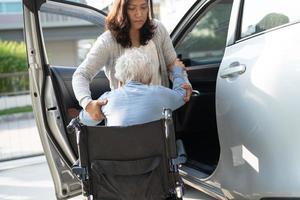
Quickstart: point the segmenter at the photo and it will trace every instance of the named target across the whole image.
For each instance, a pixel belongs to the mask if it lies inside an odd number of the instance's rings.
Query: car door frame
[[[81,194],[81,184],[77,177],[72,173],[71,166],[76,162],[77,158],[70,145],[65,128],[60,107],[56,97],[55,88],[52,78],[50,67],[47,56],[41,25],[39,19],[39,14],[42,6],[49,4],[48,10],[49,9],[56,14],[64,14],[63,10],[63,6],[76,10],[87,11],[87,15],[78,14],[77,16],[75,10],[73,15],[95,23],[97,18],[89,18],[88,16],[92,12],[101,16],[98,23],[104,23],[105,13],[90,6],[68,1],[56,0],[49,1],[43,0],[23,0],[24,35],[27,51],[28,66],[30,85],[30,93],[32,101],[32,105],[40,138],[50,170],[53,179],[55,191],[57,199],[67,199]]]
[[[183,178],[185,183],[215,198],[220,199],[227,199],[227,197],[230,197],[230,193],[226,189],[222,187],[222,182],[228,180],[224,180],[224,173],[222,176],[221,174],[227,171],[226,170],[223,165],[223,160],[228,158],[224,158],[222,151],[226,147],[222,145],[222,141],[219,140],[220,144],[220,155],[219,162],[216,169],[210,176],[203,179],[198,179],[195,177],[185,175]],[[206,9],[213,3],[219,0],[207,0],[205,1],[197,1],[190,9],[175,28],[171,34],[172,41],[176,49],[177,44],[182,40],[184,35],[190,30],[194,27],[197,22],[193,21],[193,19],[201,17],[201,13],[198,13]],[[240,17],[242,13],[242,9],[240,9],[243,4],[243,0],[233,0],[233,2],[230,16],[230,20],[228,30],[227,37],[224,54],[225,56],[226,48],[236,43],[237,39],[239,35],[240,23]],[[218,68],[222,65],[222,61],[218,66],[211,65],[209,68]],[[188,72],[200,69],[197,66],[191,69],[188,69]],[[221,131],[217,125],[218,130],[218,134],[222,134],[222,129]],[[183,174],[189,174],[184,172],[183,172]]]

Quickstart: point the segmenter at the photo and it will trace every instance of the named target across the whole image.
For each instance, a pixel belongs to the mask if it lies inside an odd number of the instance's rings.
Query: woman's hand
[[[92,119],[96,121],[100,121],[104,119],[105,117],[101,111],[101,108],[102,106],[107,104],[107,99],[103,100],[93,100],[86,106],[86,110]]]
[[[184,64],[181,60],[177,58],[174,63],[172,67],[174,66],[178,66],[183,68],[183,70],[186,70],[186,66]]]
[[[186,70],[186,68],[184,64],[180,59],[176,58],[176,60],[171,64],[167,66],[168,70],[171,71],[172,71],[172,70],[174,66],[178,66],[183,68],[183,70]]]
[[[192,90],[193,90],[191,85],[187,83],[185,83],[181,85],[182,88],[186,90],[186,96],[184,97],[184,101],[187,102],[189,101],[192,94]]]

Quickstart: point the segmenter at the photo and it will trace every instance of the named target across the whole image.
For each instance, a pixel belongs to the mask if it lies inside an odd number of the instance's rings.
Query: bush
[[[10,75],[7,73],[26,72],[27,70],[27,63],[26,50],[24,42],[4,41],[0,41],[0,75],[1,73],[0,82],[0,94],[3,93],[17,92],[27,90],[29,89],[29,83],[28,74]]]
[[[0,73],[18,72],[21,71],[27,71],[27,67],[26,48],[24,42],[5,41],[0,41]]]

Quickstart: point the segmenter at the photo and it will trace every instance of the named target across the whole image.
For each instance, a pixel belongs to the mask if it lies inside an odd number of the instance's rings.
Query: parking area
[[[0,123],[0,147],[1,151],[0,156],[1,161],[0,162],[0,200],[56,200],[54,187],[48,166],[46,162],[45,156],[42,155],[42,148],[35,123],[33,118],[31,116],[30,118],[14,120],[7,122]],[[212,199],[207,196],[191,188],[187,188],[184,200],[207,200]],[[19,158],[30,155],[41,155],[39,156],[17,159],[10,159],[13,158]],[[78,200],[83,199],[82,197],[75,197],[70,200]]]
[[[0,162],[3,161],[15,159],[35,155],[39,155],[43,154],[43,151],[37,128],[33,117],[33,113],[29,113],[27,114],[15,115],[11,115],[11,119],[4,119],[4,117],[0,118],[3,121],[0,121]]]
[[[56,200],[55,193],[54,188],[51,176],[44,155],[36,157],[12,161],[4,163],[0,163],[0,200]],[[209,197],[191,188],[187,187],[186,193],[183,200],[212,200]],[[84,198],[80,197],[81,196],[70,199],[73,200],[80,200]]]

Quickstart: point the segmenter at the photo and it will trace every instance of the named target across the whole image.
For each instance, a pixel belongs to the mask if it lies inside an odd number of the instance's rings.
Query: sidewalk
[[[4,161],[0,162],[0,173],[4,171],[28,166],[33,165],[44,163],[46,163],[46,159],[44,155],[39,155],[41,156],[36,156],[25,158],[17,159],[8,161]]]
[[[19,159],[8,161],[0,161],[0,200],[56,200],[52,178],[44,155],[34,157]],[[33,118],[25,118],[27,119],[22,119],[4,122],[0,123],[0,160],[29,155],[43,153],[42,147],[36,126]],[[191,188],[187,188],[184,200],[212,200],[209,197]],[[80,200],[84,198],[78,196],[69,200]]]
[[[6,170],[0,171],[0,200],[55,200],[55,194],[53,185],[51,177],[47,166],[45,162],[41,162],[43,163],[35,164],[25,165],[21,167],[13,168]]]
[[[31,105],[31,98],[29,94],[25,95],[9,96],[0,96],[0,110],[5,109],[16,107],[24,106],[29,105]]]
[[[2,121],[0,124],[0,161],[4,160],[32,155],[42,154],[43,151],[37,128],[34,119],[31,115],[26,118],[16,118],[12,120],[6,121]]]
[[[56,200],[56,198],[52,178],[44,156],[35,157],[4,162],[0,163],[0,200]],[[80,196],[76,197],[69,200],[80,200],[84,199]]]
[[[15,167],[4,170],[0,171],[0,200],[56,200],[53,182],[44,156],[39,156],[39,157],[24,159],[19,160],[18,162],[10,165]],[[183,200],[210,200],[212,199],[196,190],[189,187],[187,187]],[[69,200],[83,200],[82,196],[77,196]]]

